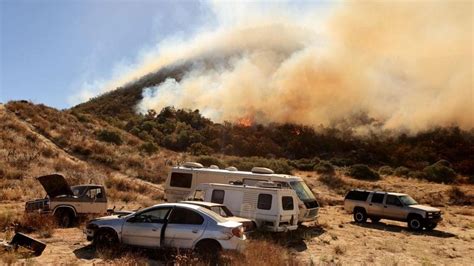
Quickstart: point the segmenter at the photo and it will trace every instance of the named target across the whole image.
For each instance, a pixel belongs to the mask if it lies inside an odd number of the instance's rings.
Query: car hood
[[[408,207],[412,208],[425,211],[430,212],[438,212],[441,210],[430,206],[423,205],[417,204],[415,205],[411,205]]]
[[[59,174],[53,174],[49,175],[45,175],[36,178],[40,182],[47,194],[50,198],[54,198],[61,195],[73,195],[73,193],[69,185],[63,176]]]

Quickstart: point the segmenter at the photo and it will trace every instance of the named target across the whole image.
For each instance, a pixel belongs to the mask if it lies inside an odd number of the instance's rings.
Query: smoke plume
[[[140,112],[172,105],[178,108],[198,109],[205,115],[216,121],[236,121],[243,118],[261,123],[282,122],[332,126],[345,123],[362,114],[370,118],[356,129],[362,132],[375,126],[385,129],[402,129],[415,132],[435,126],[457,125],[465,129],[474,128],[473,71],[473,7],[470,1],[453,1],[363,1],[341,3],[324,14],[330,14],[322,18],[320,10],[307,10],[300,13],[278,9],[262,12],[240,12],[213,31],[200,34],[180,44],[172,43],[163,46],[155,57],[115,82],[121,84],[175,62],[195,58],[214,58],[220,62],[211,65],[195,64],[179,80],[169,79],[155,87],[146,88],[143,93],[143,99],[137,107]],[[225,5],[218,5],[215,13],[224,17],[231,13]]]

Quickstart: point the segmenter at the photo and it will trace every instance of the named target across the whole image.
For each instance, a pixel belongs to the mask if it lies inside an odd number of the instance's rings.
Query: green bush
[[[146,142],[140,146],[140,150],[141,150],[146,153],[150,155],[156,153],[159,149],[159,147],[155,144],[152,142]]]
[[[426,179],[430,181],[441,183],[452,183],[455,181],[456,177],[456,173],[452,168],[448,167],[443,163],[438,163],[428,166],[423,169],[423,171],[426,175]]]
[[[101,130],[101,131],[97,133],[97,136],[100,141],[102,141],[115,144],[117,145],[121,145],[123,142],[123,141],[119,133],[114,131],[105,130]]]
[[[356,164],[354,165],[353,165],[349,168],[348,175],[354,178],[364,180],[378,180],[380,179],[380,175],[376,172],[374,171],[366,165],[362,164]]]
[[[238,169],[244,171],[250,171],[254,167],[264,167],[272,169],[275,173],[282,174],[291,174],[292,167],[289,165],[287,160],[281,159],[268,159],[260,157],[244,157],[240,158],[233,158],[226,161],[226,166],[234,166]]]
[[[220,168],[225,168],[225,164],[222,161],[215,157],[211,156],[201,156],[196,159],[196,162],[200,163],[205,166],[208,167],[211,165],[216,165]]]
[[[330,163],[333,165],[343,167],[345,166],[349,166],[353,164],[354,163],[352,159],[346,158],[335,157],[330,159]]]
[[[394,170],[394,174],[395,176],[404,177],[408,177],[409,173],[410,173],[410,169],[406,167],[402,166],[399,167],[398,167]]]
[[[319,163],[319,159],[317,158],[309,159],[303,158],[305,159],[293,160],[289,161],[289,165],[299,170],[306,171],[312,171],[317,163]]]
[[[394,171],[392,167],[388,166],[383,166],[379,168],[378,173],[381,175],[393,175]]]
[[[202,155],[209,155],[213,153],[213,149],[212,148],[201,143],[193,143],[188,149],[189,153],[190,151],[192,155],[197,155],[195,156]]]
[[[427,179],[427,176],[425,172],[421,171],[410,171],[408,175],[409,177],[417,179]]]
[[[330,162],[322,160],[314,167],[314,171],[319,174],[327,174],[332,175],[335,173],[335,169],[333,165]]]

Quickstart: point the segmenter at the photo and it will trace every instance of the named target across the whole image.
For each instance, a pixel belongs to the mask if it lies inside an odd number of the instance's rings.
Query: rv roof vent
[[[231,171],[238,171],[238,169],[236,167],[232,166],[228,167],[227,166],[226,170]]]
[[[218,169],[220,168],[216,165],[210,165],[210,167],[208,168],[213,169]]]
[[[281,184],[276,183],[268,181],[259,181],[261,182],[257,182],[257,186],[259,187],[272,188],[281,188]]]
[[[267,174],[274,174],[274,171],[271,169],[263,167],[253,167],[251,171],[252,173]]]
[[[199,163],[195,162],[185,162],[182,166],[186,168],[203,168],[203,165]]]

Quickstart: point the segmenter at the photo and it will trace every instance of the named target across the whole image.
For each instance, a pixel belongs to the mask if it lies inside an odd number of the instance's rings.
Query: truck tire
[[[72,211],[68,209],[64,208],[60,208],[62,209],[58,209],[55,213],[55,216],[58,226],[63,228],[67,228],[72,226],[74,221],[74,215]]]
[[[365,209],[361,208],[356,208],[354,211],[353,217],[355,222],[358,223],[365,223],[367,220],[367,215]]]
[[[423,228],[423,220],[421,216],[417,215],[410,215],[407,222],[409,229],[413,230],[414,231],[421,231]]]
[[[425,226],[425,227],[427,231],[430,231],[434,229],[437,225],[437,223],[430,223]]]

